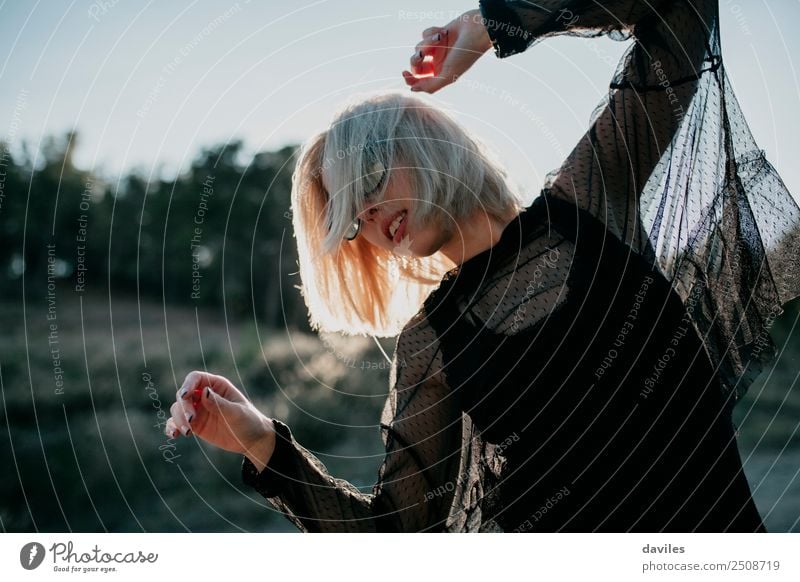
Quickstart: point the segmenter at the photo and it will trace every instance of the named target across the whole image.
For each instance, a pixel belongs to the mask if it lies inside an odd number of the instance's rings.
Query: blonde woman
[[[314,328],[353,334],[398,335],[388,396],[380,424],[387,452],[371,495],[336,477],[294,438],[288,426],[259,412],[227,378],[192,371],[177,395],[167,433],[193,435],[243,456],[243,478],[304,531],[765,531],[740,463],[731,416],[732,404],[776,353],[767,330],[786,302],[800,294],[797,258],[800,211],[746,128],[722,67],[716,0],[586,2],[543,0],[537,3],[486,1],[445,26],[426,29],[403,79],[413,91],[434,92],[451,83],[492,47],[500,59],[524,51],[546,37],[563,34],[633,39],[590,126],[560,169],[550,174],[541,195],[526,209],[486,150],[444,112],[408,94],[384,94],[350,104],[303,147],[295,170],[292,204],[304,296]]]

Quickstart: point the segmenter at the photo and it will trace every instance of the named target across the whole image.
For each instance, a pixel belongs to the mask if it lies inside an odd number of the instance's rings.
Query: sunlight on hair
[[[520,198],[507,185],[505,171],[494,161],[486,148],[446,114],[418,97],[397,93],[380,93],[346,104],[334,118],[329,128],[311,137],[301,148],[293,176],[292,201],[294,231],[298,246],[302,294],[309,310],[311,327],[316,330],[385,337],[397,335],[454,263],[439,252],[427,257],[410,256],[401,247],[396,254],[372,245],[361,236],[349,242],[342,241],[354,217],[363,210],[365,194],[374,179],[366,179],[378,162],[387,168],[400,167],[411,168],[411,189],[418,204],[409,221],[414,227],[443,224],[445,220],[460,220],[480,208],[492,216],[504,216],[521,208]]]

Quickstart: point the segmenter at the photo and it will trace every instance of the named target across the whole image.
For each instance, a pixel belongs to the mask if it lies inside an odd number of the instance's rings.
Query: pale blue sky
[[[186,167],[200,147],[241,137],[250,152],[296,143],[325,126],[340,103],[354,92],[407,89],[400,75],[424,27],[444,24],[478,3],[452,0],[388,2],[341,0],[283,2],[211,1],[152,2],[119,0],[45,2],[0,0],[0,134],[17,146],[23,138],[36,148],[43,136],[77,128],[83,136],[76,155],[77,165],[112,177],[133,167],[167,177]],[[428,98],[446,108],[493,148],[506,164],[514,180],[534,197],[548,171],[558,166],[587,127],[590,114],[603,95],[618,59],[628,44],[606,39],[551,38],[522,54],[499,60],[490,51],[460,82]],[[800,191],[800,138],[800,82],[798,73],[800,0],[720,0],[723,52],[728,72],[754,136],[796,197]],[[502,105],[498,89],[518,100],[517,106]]]

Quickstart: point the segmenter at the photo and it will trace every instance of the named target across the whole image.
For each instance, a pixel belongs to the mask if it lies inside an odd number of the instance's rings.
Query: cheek
[[[371,245],[379,247],[389,249],[392,247],[392,243],[385,237],[373,223],[363,223],[361,234]]]
[[[426,257],[431,255],[438,251],[452,237],[452,233],[440,226],[428,226],[420,229],[410,229],[406,234],[412,241],[410,249],[413,255],[420,257]],[[361,234],[371,245],[391,251],[395,248],[395,244],[383,235],[377,224],[368,222],[363,224]]]
[[[451,234],[440,227],[428,226],[428,227],[413,231],[408,233],[413,242],[410,248],[414,255],[421,257],[430,256],[439,250],[449,239]]]

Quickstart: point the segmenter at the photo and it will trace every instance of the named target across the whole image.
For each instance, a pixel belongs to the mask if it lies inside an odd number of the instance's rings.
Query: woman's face
[[[403,168],[394,168],[388,176],[389,181],[382,201],[370,204],[369,200],[366,208],[358,217],[362,222],[360,236],[364,236],[371,244],[394,252],[399,255],[411,255],[419,257],[430,256],[441,248],[452,236],[452,230],[434,225],[414,230],[409,225],[408,216],[412,216],[418,202],[411,190],[408,170]]]

